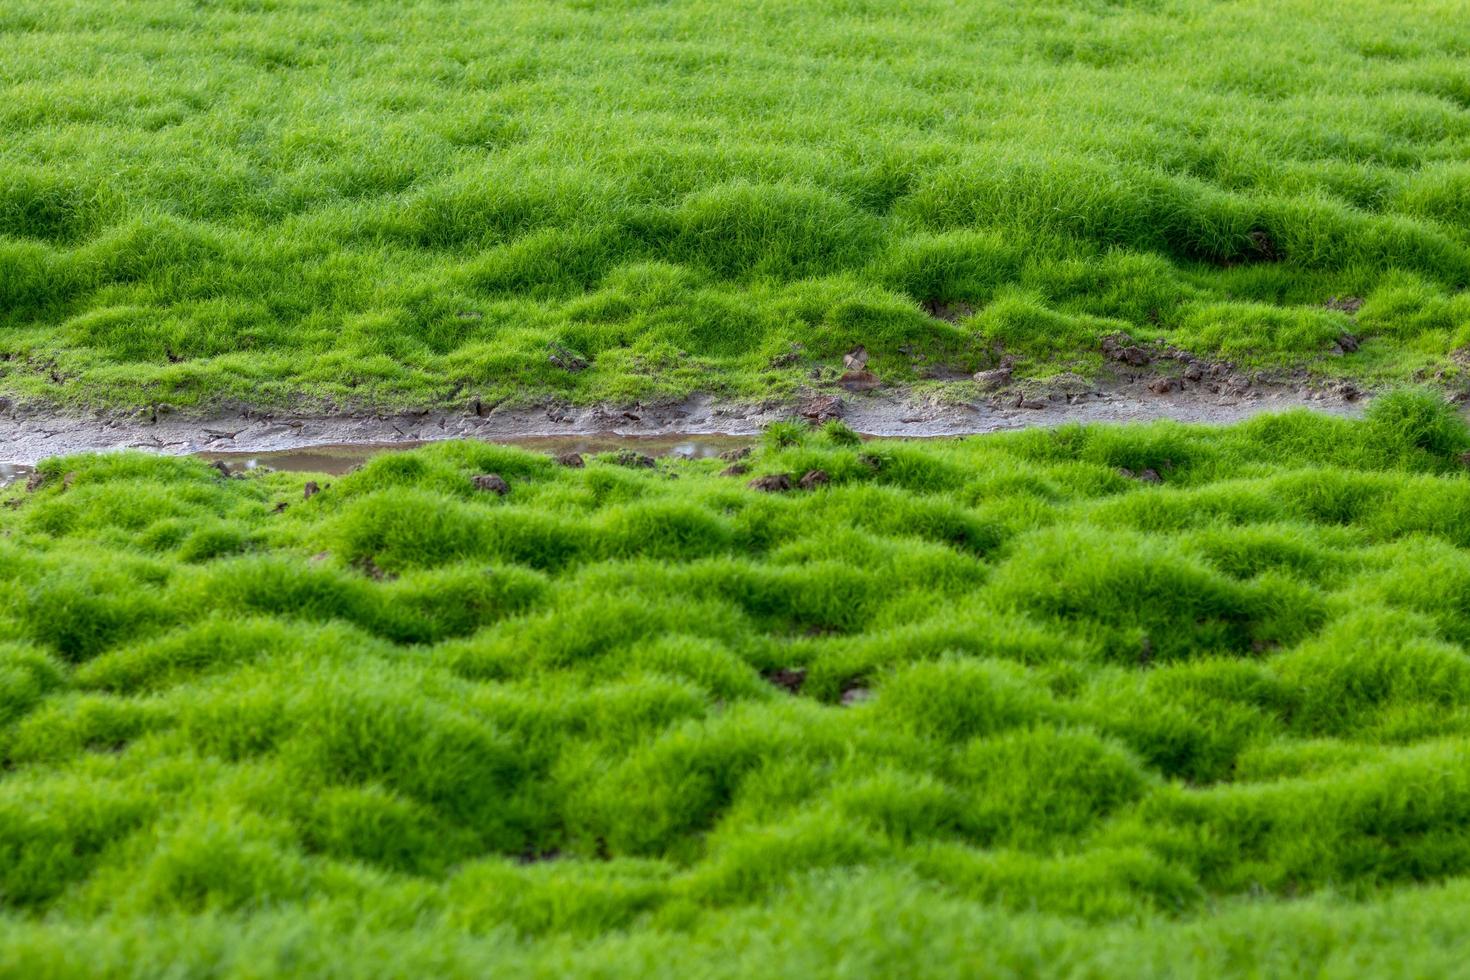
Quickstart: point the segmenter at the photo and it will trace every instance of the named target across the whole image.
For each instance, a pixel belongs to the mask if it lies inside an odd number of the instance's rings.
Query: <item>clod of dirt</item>
[[[1275,262],[1281,260],[1281,255],[1273,238],[1265,229],[1256,229],[1249,232],[1248,237],[1257,258],[1270,262]]]
[[[860,454],[858,458],[858,462],[867,468],[873,471],[877,471],[881,469],[882,465],[882,458],[869,454]]]
[[[971,315],[975,312],[975,308],[969,304],[957,301],[949,302],[931,299],[924,301],[921,305],[926,314],[933,318],[953,323]]]
[[[859,685],[855,685],[844,689],[841,698],[841,706],[849,707],[872,700],[874,696],[869,688]]]
[[[1205,366],[1197,361],[1191,361],[1185,366],[1182,376],[1185,380],[1192,381],[1198,381],[1202,379],[1205,373]]]
[[[1336,343],[1337,348],[1343,353],[1354,353],[1359,349],[1360,343],[1358,339],[1351,335],[1344,333],[1337,338]]]
[[[614,464],[628,468],[655,468],[656,462],[652,457],[629,450],[620,450],[613,458]]]
[[[824,470],[818,469],[814,469],[805,473],[799,480],[799,485],[802,490],[812,490],[818,487],[826,485],[830,483],[830,477]]]
[[[1137,472],[1125,467],[1121,467],[1118,471],[1120,475],[1143,483],[1156,484],[1162,483],[1162,478],[1158,472],[1152,468],[1145,468]]]
[[[1183,390],[1183,384],[1180,379],[1171,377],[1163,377],[1155,380],[1149,384],[1149,390],[1158,395],[1165,395]]]
[[[502,497],[510,492],[510,486],[500,475],[491,473],[474,476],[471,481],[475,488],[483,492],[493,492]]]
[[[309,481],[303,486],[304,499],[308,500],[317,494],[321,492],[321,487],[314,481]]]
[[[518,864],[525,865],[530,865],[559,860],[561,856],[561,851],[555,848],[543,851],[538,851],[529,847],[516,858]]]
[[[719,459],[729,462],[735,462],[746,459],[751,455],[752,451],[751,447],[741,447],[741,448],[724,451],[719,454]]]
[[[31,473],[28,477],[26,483],[25,488],[27,492],[34,492],[40,489],[46,481],[46,475],[39,471]]]
[[[1342,312],[1350,316],[1355,316],[1364,304],[1364,300],[1355,296],[1340,297],[1333,296],[1323,306],[1329,310]]]
[[[364,556],[352,564],[370,578],[376,581],[392,580],[398,577],[393,574],[389,573],[377,566],[372,556]]]
[[[786,474],[772,474],[754,479],[747,485],[751,489],[763,492],[784,492],[792,490],[792,483],[790,477]]]
[[[801,400],[798,407],[799,414],[804,418],[816,423],[821,423],[840,418],[842,414],[843,404],[840,398],[830,395],[812,395]]]
[[[547,346],[550,352],[548,358],[549,362],[556,366],[573,373],[583,371],[589,366],[589,362],[575,354],[560,344],[553,342]]]
[[[1015,402],[1013,407],[1031,410],[1040,410],[1045,408],[1047,403],[1038,399],[1030,399],[1023,397],[1018,397]]]
[[[1009,367],[1000,367],[995,369],[976,372],[973,376],[973,380],[979,384],[984,391],[993,391],[1002,388],[1011,382],[1013,373]]]
[[[281,501],[276,503],[273,509],[273,514],[280,514],[285,512],[288,508],[289,504],[285,501]]]
[[[768,672],[763,677],[774,686],[781,688],[794,695],[799,693],[807,676],[806,668],[783,668]]]
[[[1149,350],[1136,344],[1129,335],[1120,333],[1104,337],[1101,342],[1101,351],[1108,359],[1136,367],[1147,365],[1152,361],[1153,355]]]
[[[803,346],[799,343],[793,343],[788,351],[774,356],[768,363],[771,368],[791,367],[800,361]]]
[[[585,467],[585,462],[580,453],[574,451],[557,454],[554,458],[557,463],[562,466],[568,468],[580,469]]]
[[[736,462],[721,471],[720,475],[727,477],[736,477],[746,475],[750,470],[749,466],[743,463]]]
[[[210,464],[211,468],[218,472],[219,475],[227,479],[233,477],[228,465],[223,461],[216,461]]]
[[[860,345],[844,355],[843,364],[845,370],[851,372],[859,372],[864,371],[869,359],[869,355],[864,346]]]
[[[847,390],[855,392],[869,391],[881,387],[881,381],[871,372],[864,370],[852,370],[844,373],[839,379],[838,383]]]

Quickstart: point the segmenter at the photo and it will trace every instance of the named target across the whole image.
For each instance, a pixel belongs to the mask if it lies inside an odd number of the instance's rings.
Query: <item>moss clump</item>
[[[703,459],[630,470],[604,458],[574,470],[521,450],[454,442],[382,457],[301,502],[304,474],[262,473],[231,480],[200,462],[124,454],[50,460],[37,488],[10,487],[0,525],[0,941],[26,976],[79,971],[109,975],[282,973],[519,970],[813,975],[842,962],[869,976],[919,955],[935,975],[964,975],[982,936],[997,961],[1065,961],[1094,972],[1252,974],[1277,968],[1373,975],[1389,961],[1432,975],[1456,958],[1470,872],[1469,782],[1460,763],[1470,736],[1467,428],[1435,398],[1409,391],[1377,401],[1362,422],[1293,412],[1227,428],[1066,428],[921,444],[857,442],[842,428],[773,430],[748,460],[756,476],[824,469],[827,485],[763,495]],[[507,495],[476,493],[472,478],[493,466],[511,486]],[[1146,485],[1118,471],[1148,465],[1163,481]],[[1443,931],[1406,937],[1404,917]],[[757,958],[731,962],[731,942]]]

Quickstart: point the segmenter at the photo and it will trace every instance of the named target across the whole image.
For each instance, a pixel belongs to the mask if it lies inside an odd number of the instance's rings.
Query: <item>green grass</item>
[[[0,543],[0,976],[770,976],[1455,976],[1464,968],[1470,887],[1470,474],[1470,429],[1433,396],[1403,392],[1376,400],[1364,421],[1286,413],[1230,427],[1063,428],[932,443],[859,442],[845,429],[774,428],[735,478],[720,460],[664,460],[653,470],[620,467],[609,454],[573,470],[525,450],[462,442],[381,456],[305,499],[303,474],[261,473],[230,480],[199,461],[117,453],[46,461],[39,487],[4,490]],[[821,469],[830,484],[768,495],[745,486],[755,476]],[[491,471],[509,482],[506,496],[476,490],[470,478]],[[1157,469],[1160,486],[1121,474]]]
[[[1022,376],[1098,369],[1100,338],[1121,329],[1255,369],[1302,369],[1381,382],[1430,375],[1457,385],[1470,326],[1470,23],[1460,2],[1185,0],[1003,2],[472,2],[468,0],[8,0],[0,16],[0,393],[68,405],[458,405],[507,399],[634,400],[708,391],[727,397],[785,396],[861,342],[884,381],[919,384],[932,368],[976,370],[1010,354]],[[547,362],[552,343],[591,363],[577,374]],[[932,300],[974,307],[955,324],[925,314]],[[1355,317],[1323,305],[1349,295],[1366,301]],[[1343,332],[1364,339],[1357,354],[1331,356]]]

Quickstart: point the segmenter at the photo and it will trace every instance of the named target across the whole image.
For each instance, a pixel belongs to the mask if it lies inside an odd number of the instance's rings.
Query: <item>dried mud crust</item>
[[[71,415],[12,406],[0,412],[0,463],[23,464],[74,452],[137,448],[168,454],[268,452],[326,446],[405,446],[456,438],[511,442],[546,437],[606,434],[635,436],[750,435],[779,420],[802,419],[815,423],[837,418],[864,435],[895,437],[957,436],[1043,425],[1164,420],[1200,423],[1230,423],[1264,412],[1306,407],[1343,415],[1360,415],[1366,396],[1356,390],[1312,391],[1302,384],[1265,382],[1229,375],[1221,383],[1187,381],[1188,364],[1177,374],[1123,373],[1105,385],[1064,374],[1042,382],[967,384],[961,390],[922,394],[894,389],[857,392],[809,391],[787,401],[737,405],[701,395],[670,404],[576,407],[556,404],[500,409],[486,413],[423,411],[394,414],[284,414],[245,409],[202,416],[166,410],[125,415]]]

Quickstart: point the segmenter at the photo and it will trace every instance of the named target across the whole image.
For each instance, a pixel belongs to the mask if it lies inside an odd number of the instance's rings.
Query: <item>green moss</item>
[[[1332,973],[1339,947],[1353,952],[1347,974],[1374,975],[1386,949],[1431,975],[1457,943],[1470,857],[1463,758],[1470,725],[1467,427],[1434,396],[1412,390],[1383,398],[1357,422],[1292,412],[1230,427],[1066,427],[945,441],[860,443],[842,428],[773,427],[748,459],[754,473],[829,471],[829,486],[765,495],[719,474],[724,461],[671,459],[644,470],[596,457],[574,470],[522,449],[453,442],[381,457],[280,514],[271,502],[298,495],[309,474],[257,473],[226,481],[202,462],[124,453],[46,461],[39,484],[0,494],[0,943],[31,976],[78,973],[72,939],[112,975],[141,975],[163,963],[182,975],[348,971],[471,969],[748,974],[731,944],[781,972],[810,975],[865,951],[860,973],[888,975],[923,950],[938,974],[964,974],[984,936],[987,957],[1062,957],[1100,973],[1251,975],[1283,964]],[[1409,944],[1398,927],[1409,912],[1444,932]],[[507,477],[508,496],[476,491],[471,477],[490,470]],[[1157,469],[1157,486],[1120,476],[1118,467]]]
[[[970,372],[1009,352],[1020,376],[1100,371],[1099,340],[1118,329],[1265,370],[1302,368],[1379,385],[1462,373],[1454,353],[1470,343],[1464,288],[1470,283],[1462,28],[1440,12],[1366,0],[1338,8],[1198,10],[1168,2],[937,3],[879,12],[862,3],[473,3],[466,0],[323,0],[305,11],[270,2],[153,0],[110,8],[17,0],[4,13],[8,76],[22,80],[0,117],[0,394],[71,406],[347,405],[398,408],[555,399],[633,401],[705,391],[732,398],[788,397],[859,343],[884,382],[909,385],[934,369]],[[590,363],[575,373],[547,361],[555,343]],[[1333,297],[1365,300],[1358,317],[1323,308]],[[1358,353],[1335,357],[1340,333],[1363,341]],[[93,82],[105,56],[110,86],[99,96]]]

